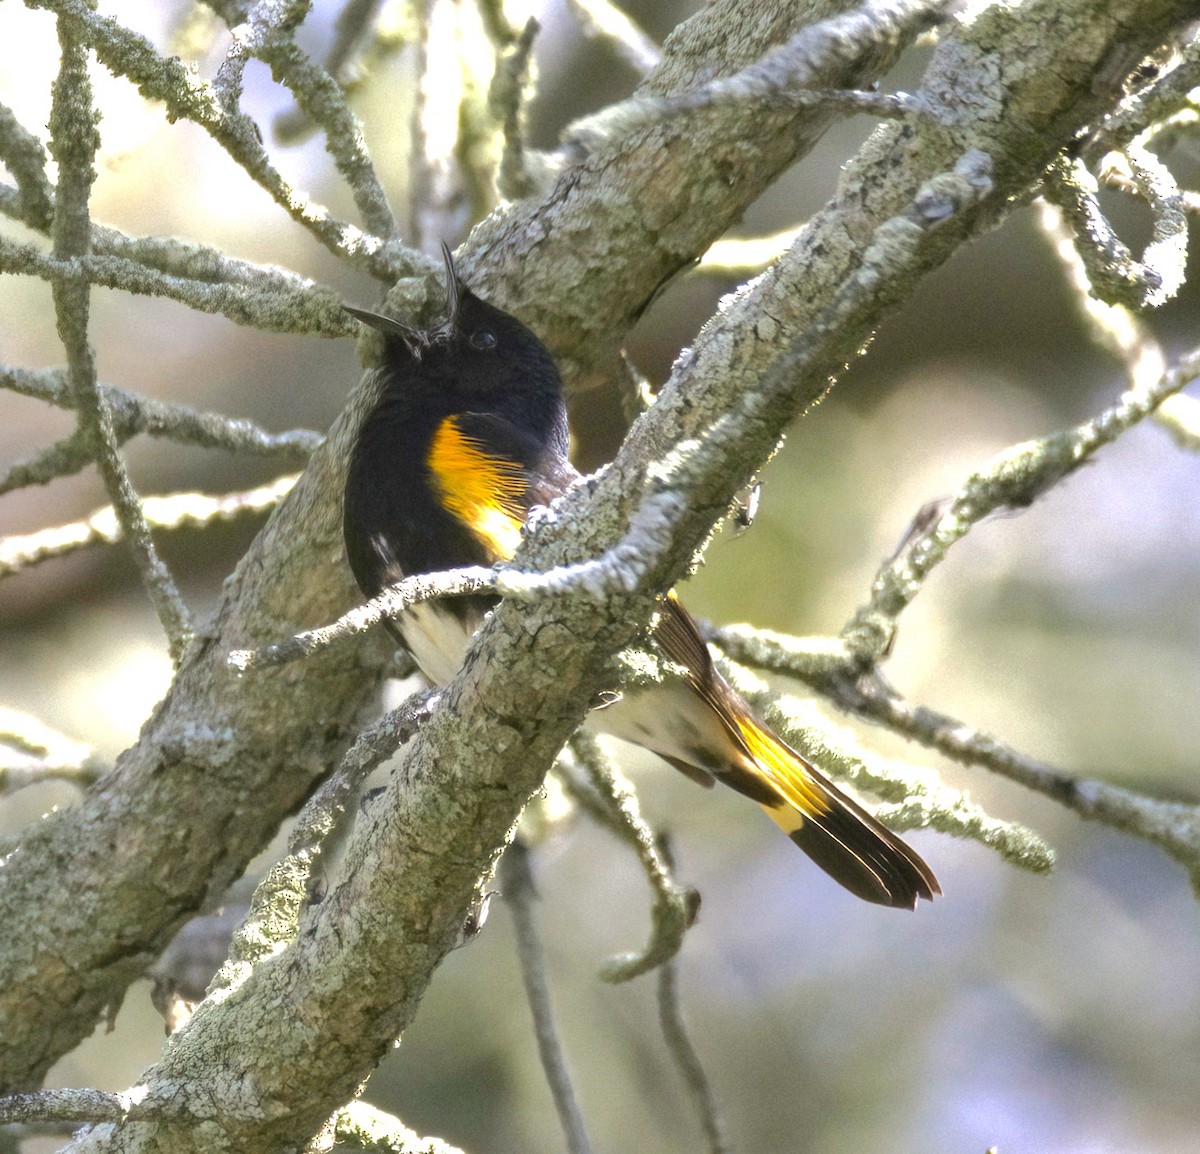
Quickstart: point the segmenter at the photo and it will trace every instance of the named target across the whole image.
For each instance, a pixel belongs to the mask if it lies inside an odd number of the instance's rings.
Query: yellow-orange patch
[[[510,462],[489,456],[483,444],[463,433],[455,417],[448,417],[440,424],[433,438],[427,460],[436,491],[445,508],[473,531],[496,561],[512,558],[519,542],[524,512],[522,501],[525,485],[520,467]]]
[[[816,786],[803,761],[781,742],[749,717],[736,719],[737,728],[750,756],[771,778],[780,788],[781,793],[801,814],[820,815],[830,810],[829,800]]]

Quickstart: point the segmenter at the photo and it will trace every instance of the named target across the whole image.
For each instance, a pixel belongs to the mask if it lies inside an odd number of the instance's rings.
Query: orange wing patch
[[[496,560],[506,560],[512,557],[519,543],[524,514],[525,480],[520,466],[488,455],[485,445],[462,432],[455,417],[451,416],[442,421],[433,438],[427,460],[437,493],[446,509],[474,532]]]

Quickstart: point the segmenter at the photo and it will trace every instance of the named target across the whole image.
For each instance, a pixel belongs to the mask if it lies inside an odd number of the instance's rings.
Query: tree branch
[[[140,512],[147,528],[170,530],[204,527],[251,513],[260,513],[274,508],[296,483],[297,477],[293,474],[252,490],[215,497],[197,493],[180,493],[139,499]],[[114,506],[105,506],[82,521],[30,533],[0,538],[0,579],[56,557],[98,544],[115,544],[126,538],[126,528]]]
[[[532,1014],[539,1054],[570,1154],[590,1154],[591,1148],[554,1022],[542,950],[534,916],[533,905],[536,895],[527,849],[518,838],[508,848],[500,865],[500,884],[512,917],[523,981]]]
[[[705,444],[670,481],[683,506],[671,545],[627,593],[608,589],[603,604],[578,589],[526,605],[503,600],[429,720],[405,746],[403,768],[356,827],[327,899],[302,911],[299,935],[282,951],[262,959],[228,996],[206,1001],[143,1082],[156,1102],[196,1084],[230,1151],[301,1145],[356,1088],[410,1020],[439,961],[452,946],[527,797],[606,679],[608,656],[639,636],[661,591],[675,583],[735,492],[771,453],[785,424],[818,395],[923,275],[999,220],[1035,183],[1056,151],[1114,99],[1122,79],[1113,59],[1135,59],[1191,15],[1184,0],[1036,0],[1017,9],[986,10],[938,48],[923,87],[945,115],[883,126],[787,255],[713,319],[606,473],[590,488],[573,491],[516,558],[528,573],[583,563],[612,549],[652,490],[651,467],[688,438]],[[0,877],[0,908],[13,939],[0,963],[0,1064],[14,1081],[31,1079],[80,1034],[205,892],[230,876],[331,762],[381,666],[376,650],[349,659],[333,648],[299,664],[233,681],[223,656],[337,617],[352,595],[337,557],[337,511],[347,445],[374,386],[370,377],[226,587],[219,616],[102,795],[41,825]],[[821,113],[735,110],[690,136],[638,131],[569,172],[541,204],[522,203],[478,229],[461,271],[474,289],[525,316],[553,341],[577,386],[605,372],[630,320],[666,271],[691,258],[819,132]],[[735,0],[716,0],[668,42],[652,85],[682,91],[699,73],[732,73],[793,32],[797,14],[754,4],[759,20],[738,22]],[[821,87],[860,87],[896,54],[891,43],[831,65]],[[168,1142],[181,1154],[198,1147],[204,1128],[187,1124],[122,1129],[125,1150]],[[145,817],[164,810],[191,813],[190,837],[164,845]],[[39,947],[64,960],[63,974],[23,980]],[[203,813],[171,793],[203,781]],[[122,859],[96,870],[97,846],[123,845]],[[147,900],[146,877],[171,879]],[[264,1115],[263,1101],[288,1105]]]
[[[70,24],[73,35],[94,52],[101,63],[115,75],[129,78],[147,100],[164,101],[172,119],[189,119],[207,131],[292,218],[305,227],[331,251],[388,283],[414,271],[409,253],[403,246],[385,237],[372,236],[331,216],[326,210],[297,194],[270,163],[256,126],[248,116],[225,109],[211,85],[193,76],[178,58],[167,59],[158,55],[149,41],[121,26],[115,19],[97,14],[82,0],[29,0],[29,7],[48,9]]]
[[[87,440],[141,574],[143,583],[167,635],[170,652],[177,665],[192,636],[191,618],[169,570],[159,557],[135,491],[117,447],[110,414],[97,384],[94,356],[87,335],[91,290],[86,282],[55,277],[52,286],[58,329],[68,360],[67,376],[74,396],[80,434]],[[95,174],[93,166],[99,139],[87,68],[87,52],[69,21],[59,18],[58,29],[62,60],[51,109],[51,149],[60,169],[53,229],[54,259],[63,267],[87,253],[90,231],[88,203]]]

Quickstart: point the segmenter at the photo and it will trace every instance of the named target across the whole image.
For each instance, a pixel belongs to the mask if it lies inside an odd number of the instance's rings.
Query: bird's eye
[[[493,349],[497,345],[497,340],[495,336],[491,331],[484,329],[480,329],[471,333],[468,339],[468,342],[472,348],[481,351],[485,351]]]

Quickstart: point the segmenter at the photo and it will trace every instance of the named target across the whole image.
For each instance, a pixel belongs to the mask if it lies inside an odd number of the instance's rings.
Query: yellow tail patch
[[[815,783],[802,760],[789,748],[749,717],[736,719],[737,729],[749,755],[779,788],[781,794],[802,815],[817,816],[827,813],[831,808],[830,799]],[[772,816],[779,820],[773,811]]]
[[[455,417],[450,416],[441,423],[432,440],[427,460],[437,492],[445,508],[473,531],[497,561],[512,558],[519,543],[524,511],[523,498],[526,487],[521,468],[511,462],[489,456],[484,445],[463,433]]]

